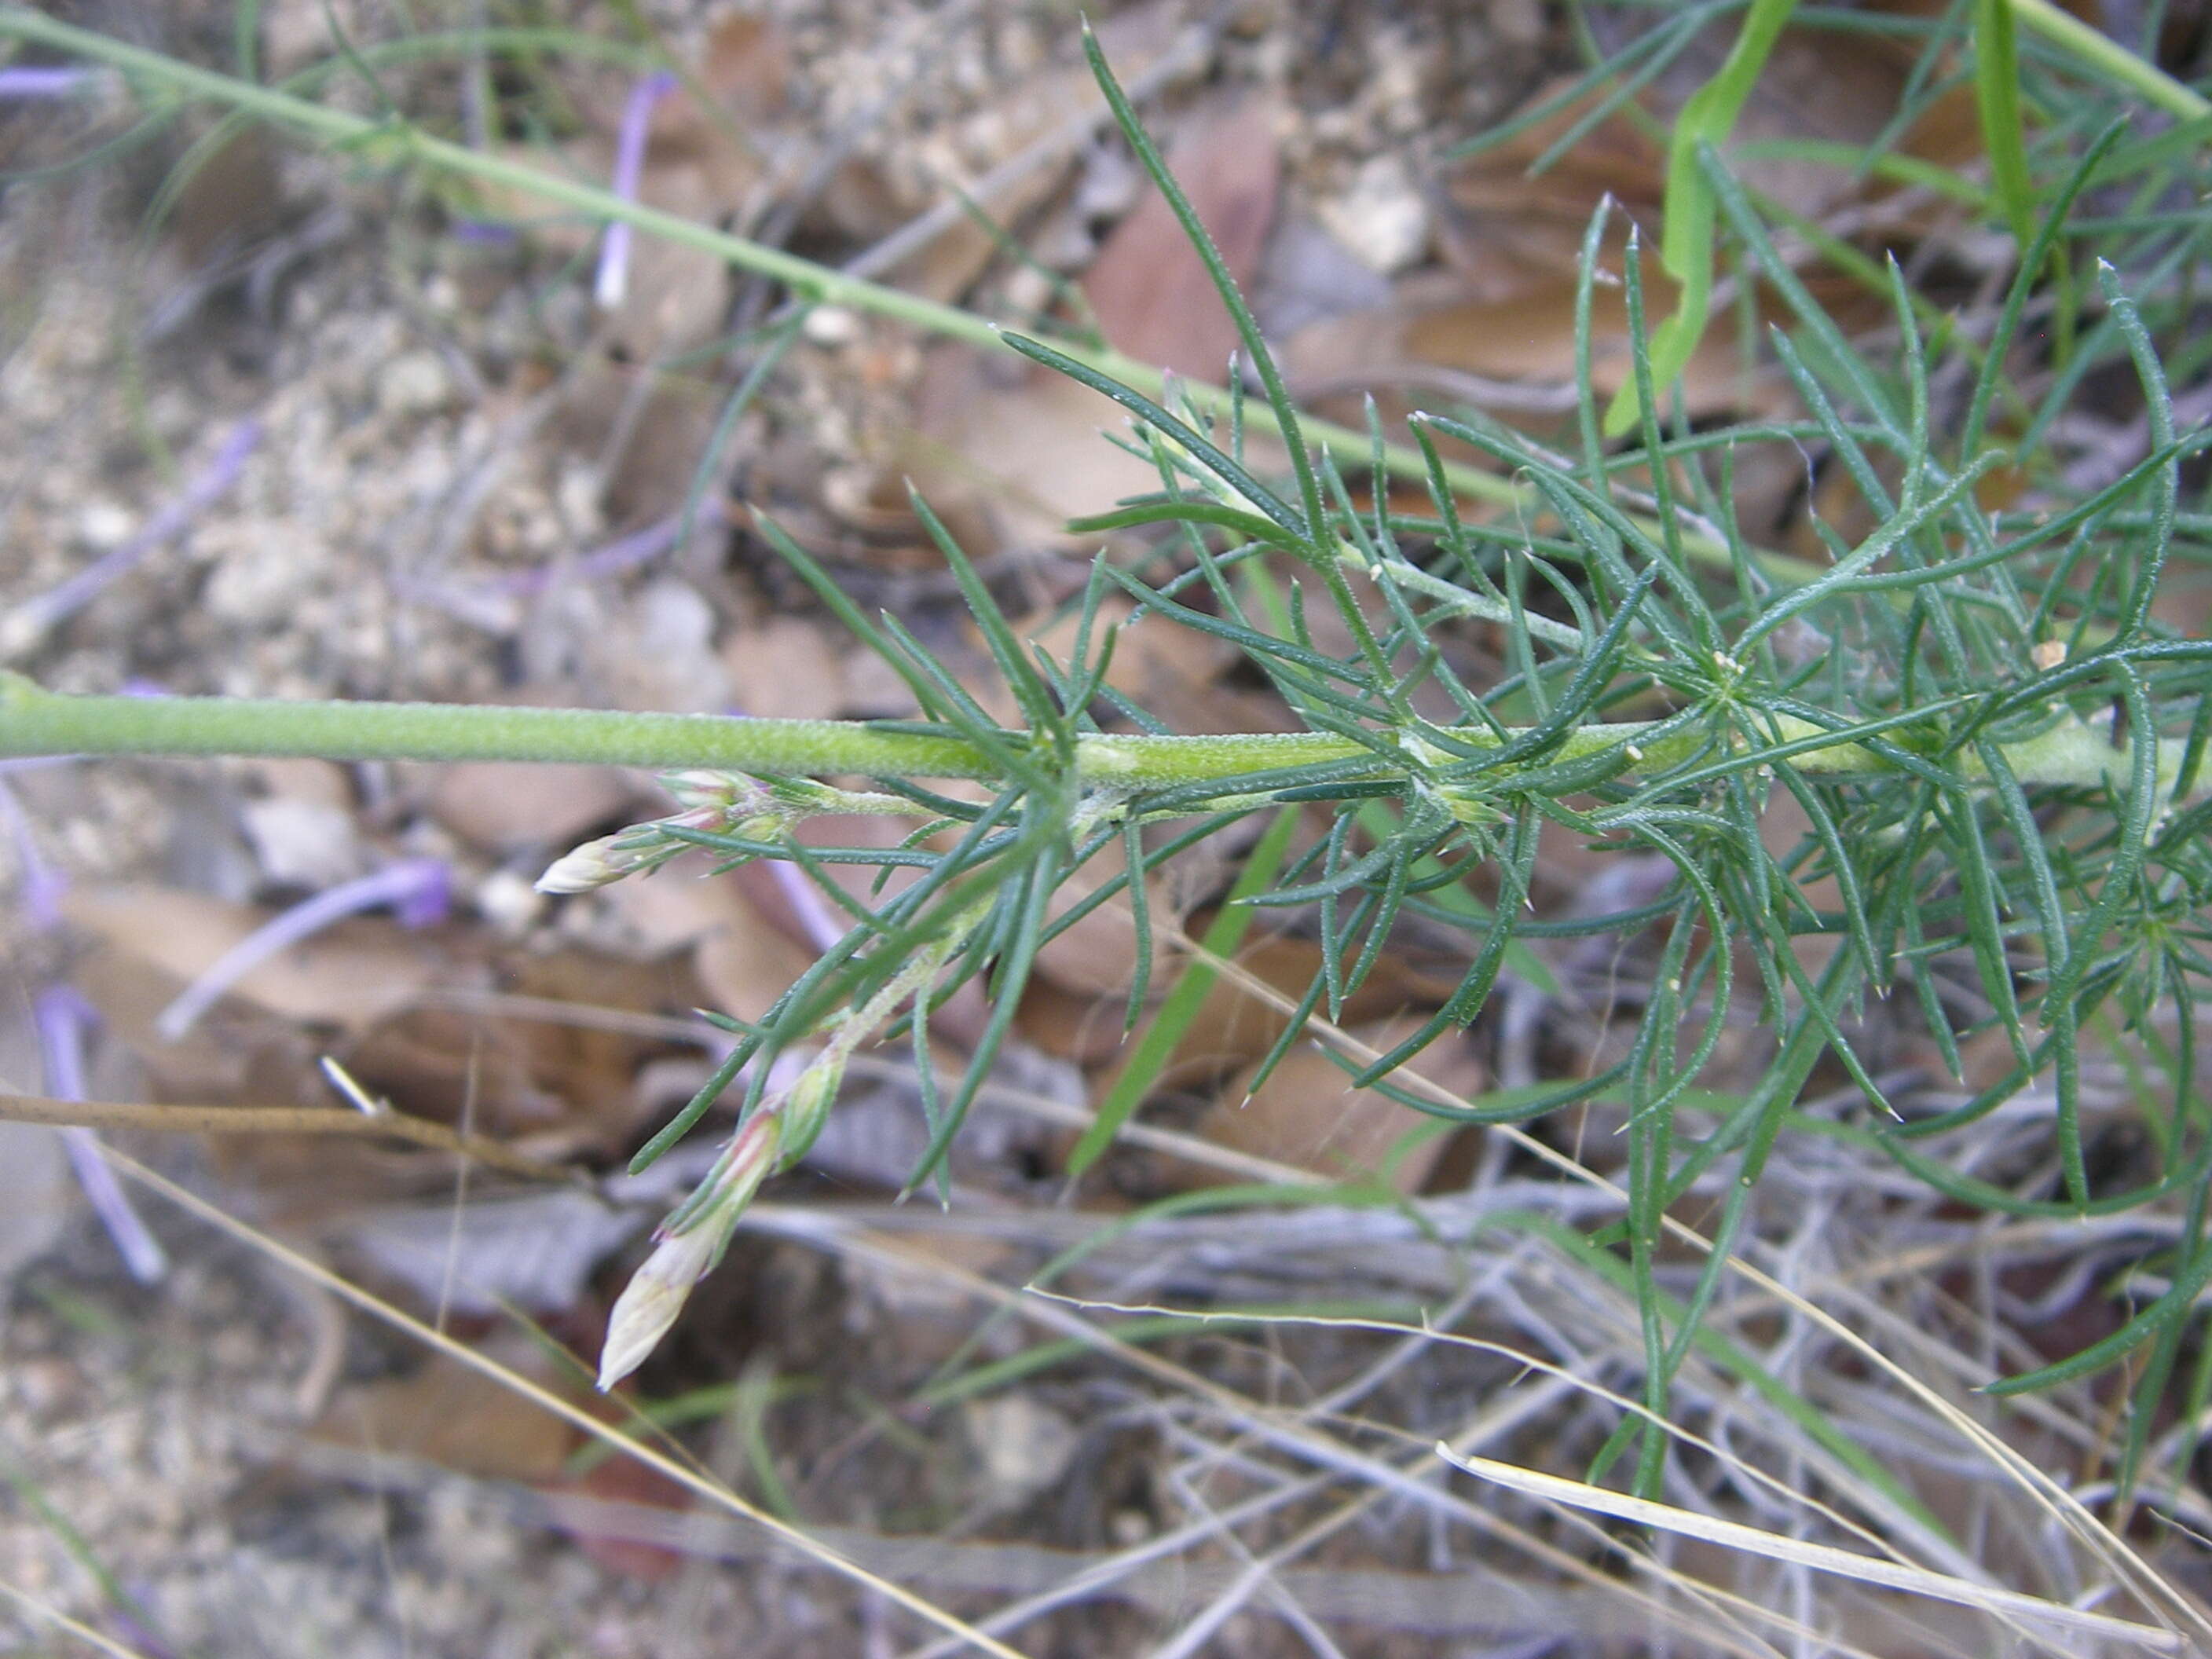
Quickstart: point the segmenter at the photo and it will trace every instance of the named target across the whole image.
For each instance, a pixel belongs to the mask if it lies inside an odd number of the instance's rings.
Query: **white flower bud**
[[[551,865],[535,883],[536,891],[556,895],[575,894],[594,890],[630,874],[647,862],[647,849],[635,843],[623,844],[630,833],[627,830],[582,844]]]
[[[784,1139],[781,1112],[772,1109],[759,1111],[738,1127],[702,1186],[662,1224],[655,1248],[628,1283],[611,1311],[596,1386],[604,1392],[635,1370],[653,1351],[679,1315],[696,1284],[719,1261],[738,1219],[776,1161]]]
[[[596,1387],[603,1393],[631,1372],[649,1356],[677,1318],[694,1286],[718,1259],[727,1237],[710,1226],[702,1225],[663,1238],[633,1276],[615,1304],[603,1348]]]

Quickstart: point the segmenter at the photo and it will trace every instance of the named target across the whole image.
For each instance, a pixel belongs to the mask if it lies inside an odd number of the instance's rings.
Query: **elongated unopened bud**
[[[717,1261],[728,1236],[702,1226],[661,1238],[650,1255],[630,1279],[614,1307],[601,1356],[597,1387],[603,1393],[630,1373],[649,1356],[677,1318],[693,1288]]]
[[[654,860],[654,849],[636,839],[634,830],[625,830],[582,844],[551,865],[534,884],[538,892],[556,895],[575,894],[596,890],[630,874]]]
[[[816,1060],[799,1079],[781,1111],[786,1121],[783,1160],[787,1166],[802,1158],[818,1135],[838,1091],[846,1068],[847,1053],[835,1045]]]
[[[573,894],[594,890],[636,872],[654,870],[686,850],[684,841],[667,833],[669,826],[708,830],[724,829],[728,809],[720,805],[695,806],[681,813],[629,826],[611,835],[583,844],[550,866],[535,884],[538,890],[550,894]]]
[[[631,1372],[650,1355],[678,1316],[694,1286],[721,1258],[741,1214],[777,1161],[785,1134],[780,1111],[762,1110],[739,1126],[701,1187],[661,1225],[654,1249],[625,1286],[611,1314],[596,1386],[604,1392]]]

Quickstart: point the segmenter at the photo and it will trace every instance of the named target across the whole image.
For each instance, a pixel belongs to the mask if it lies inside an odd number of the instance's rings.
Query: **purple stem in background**
[[[91,1130],[76,1126],[61,1130],[66,1151],[82,1188],[135,1278],[145,1285],[158,1281],[167,1270],[166,1256],[129,1203]],[[49,985],[33,999],[33,1018],[40,1045],[47,1093],[63,1100],[84,1100],[83,1032],[97,1014],[72,988]],[[27,816],[11,792],[0,781],[0,813],[21,869],[21,897],[26,917],[34,933],[49,933],[61,925],[59,901],[67,883],[40,854]]]
[[[72,94],[91,82],[95,71],[83,68],[56,66],[52,67],[23,67],[0,69],[0,99],[58,98]]]
[[[263,434],[260,422],[248,417],[234,426],[213,459],[178,495],[123,543],[47,592],[24,602],[6,615],[0,634],[0,649],[22,647],[88,603],[101,589],[128,572],[149,554],[181,534],[235,483],[249,454],[258,446]]]
[[[592,580],[618,574],[653,559],[673,545],[681,524],[681,514],[675,514],[580,556],[570,569],[578,579]],[[553,571],[542,568],[513,573],[484,583],[483,592],[526,596],[541,592],[551,581]]]
[[[21,872],[21,896],[25,915],[34,933],[50,933],[61,924],[59,901],[67,883],[40,855],[28,819],[11,791],[0,781],[0,818],[17,859]]]
[[[676,76],[665,71],[655,71],[632,87],[617,133],[617,148],[611,185],[612,193],[623,201],[635,200],[652,112],[659,100],[677,85]],[[606,227],[595,279],[594,299],[602,310],[620,305],[626,291],[632,228],[626,222],[615,222]]]
[[[81,1187],[134,1278],[142,1284],[158,1283],[167,1269],[167,1255],[131,1204],[103,1154],[97,1135],[86,1127],[73,1127],[62,1129],[63,1141]],[[43,1057],[47,1092],[57,1098],[80,1102],[86,1098],[83,1058],[85,1032],[98,1015],[73,989],[53,985],[40,992],[34,1001],[34,1016]]]
[[[396,918],[405,928],[418,930],[439,924],[449,915],[452,902],[452,879],[450,868],[441,860],[417,859],[403,861],[392,867],[414,872],[399,884],[400,890],[392,902]]]
[[[810,878],[793,863],[782,860],[768,860],[769,872],[817,953],[828,951],[842,939],[849,927],[839,919]]]
[[[146,1659],[178,1659],[177,1650],[157,1637],[124,1607],[110,1606],[106,1614],[112,1628],[119,1632],[125,1641]],[[145,1594],[143,1584],[133,1587],[135,1595],[141,1599]]]
[[[398,860],[377,872],[331,888],[277,915],[221,956],[159,1015],[155,1028],[165,1039],[174,1042],[185,1036],[205,1012],[245,976],[277,954],[346,916],[383,905],[393,905],[404,926],[423,927],[444,915],[451,888],[446,864],[432,858]]]

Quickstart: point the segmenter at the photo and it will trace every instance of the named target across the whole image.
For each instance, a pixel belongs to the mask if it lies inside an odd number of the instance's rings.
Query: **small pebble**
[[[105,550],[121,544],[130,533],[135,523],[133,515],[119,505],[109,501],[97,501],[87,503],[77,515],[77,535],[81,541],[90,547]]]
[[[478,884],[472,896],[475,906],[481,915],[505,937],[514,938],[526,934],[543,914],[546,902],[528,879],[514,871],[501,869],[492,872]]]
[[[15,1395],[20,1405],[33,1416],[40,1416],[78,1397],[83,1389],[83,1378],[75,1365],[67,1359],[49,1357],[19,1362],[14,1368]]]
[[[1422,258],[1429,240],[1429,210],[1401,157],[1385,154],[1372,157],[1360,167],[1350,189],[1341,196],[1319,204],[1316,210],[1333,234],[1369,269],[1387,277],[1407,268]]]
[[[443,364],[435,354],[424,349],[405,353],[385,364],[376,375],[374,396],[380,412],[391,418],[431,414],[444,406],[451,397],[451,381]]]
[[[809,313],[804,325],[804,333],[811,343],[827,349],[836,349],[849,344],[859,337],[860,328],[860,319],[850,309],[835,306],[818,306]]]

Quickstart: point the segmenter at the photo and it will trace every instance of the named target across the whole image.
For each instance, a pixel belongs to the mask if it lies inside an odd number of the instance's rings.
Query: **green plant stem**
[[[74,696],[47,693],[25,679],[0,677],[0,752],[11,757],[47,754],[321,756],[335,760],[489,760],[723,769],[778,774],[833,772],[947,777],[992,775],[977,750],[963,741],[836,722],[493,706],[183,697]]]
[[[2051,0],[2008,0],[2016,22],[2039,33],[2101,76],[2124,87],[2157,107],[2187,121],[2212,116],[2212,103],[2179,81],[2067,12]]]
[[[488,760],[713,769],[770,774],[999,779],[1004,772],[980,747],[957,738],[884,724],[466,705],[59,695],[13,675],[0,677],[0,758],[59,754],[316,757],[337,760]],[[1371,757],[1373,750],[1345,738],[1312,732],[1174,736],[1083,734],[1075,742],[1075,779],[1081,786],[1130,791],[1218,781],[1228,794],[1252,774]],[[2085,726],[2066,722],[2002,749],[2021,783],[2094,788],[2128,776],[2131,758]],[[1657,722],[1592,722],[1572,731],[1535,764],[1548,769],[1612,752],[1626,774],[1662,771],[1690,757],[1706,740],[1695,730],[1657,733]],[[1798,750],[1780,761],[1803,773],[1830,776],[1895,774],[1899,769],[1875,750],[1845,738]],[[1453,741],[1471,747],[1502,746],[1522,733],[1456,727]],[[1821,735],[1812,724],[1781,715],[1774,723],[1778,743],[1794,745]],[[1378,764],[1365,776],[1409,779],[1435,752],[1416,740],[1402,772]],[[2180,744],[2163,744],[2159,772],[2168,781],[2179,763]],[[1509,786],[1515,767],[1502,769],[1498,783]]]

